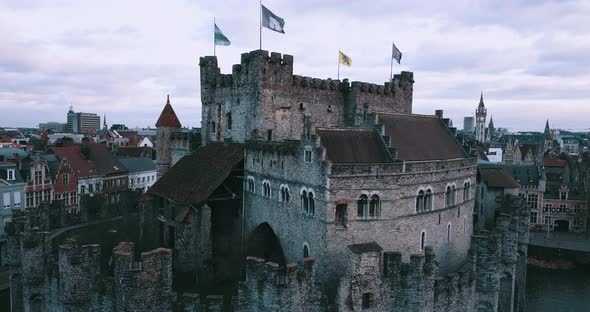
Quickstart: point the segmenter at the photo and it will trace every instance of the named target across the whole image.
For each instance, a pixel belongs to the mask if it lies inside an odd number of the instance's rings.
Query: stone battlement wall
[[[274,262],[266,262],[262,259],[254,257],[248,257],[246,261],[246,280],[240,283],[239,290],[237,311],[276,311],[280,312],[295,311],[321,311],[320,298],[320,289],[316,288],[314,282],[314,264],[315,260],[312,258],[304,258],[299,264],[289,263],[284,269]]]
[[[60,299],[65,304],[79,304],[88,302],[92,295],[92,293],[97,291],[100,274],[100,246],[95,244],[79,246],[74,240],[70,240],[59,246],[58,258]]]

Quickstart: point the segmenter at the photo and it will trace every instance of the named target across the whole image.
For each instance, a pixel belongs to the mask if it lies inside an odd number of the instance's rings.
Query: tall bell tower
[[[485,142],[486,134],[486,122],[487,110],[485,107],[483,99],[483,93],[482,91],[480,98],[479,104],[477,109],[476,112],[476,131],[475,136],[477,141],[480,142]]]

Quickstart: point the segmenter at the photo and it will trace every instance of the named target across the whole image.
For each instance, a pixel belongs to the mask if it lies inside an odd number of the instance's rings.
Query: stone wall
[[[272,140],[299,139],[303,132],[303,118],[310,115],[316,127],[328,127],[353,125],[355,114],[367,108],[371,111],[398,112],[410,113],[412,110],[413,76],[412,72],[404,72],[394,76],[393,80],[382,85],[359,82],[349,83],[347,79],[343,80],[322,79],[293,75],[293,56],[260,50],[242,54],[241,63],[233,66],[231,74],[221,74],[215,57],[202,57],[199,64],[201,69],[201,85],[203,142],[230,140],[236,142],[243,142],[248,139],[267,140],[270,130]],[[231,114],[231,130],[230,128],[228,114]]]

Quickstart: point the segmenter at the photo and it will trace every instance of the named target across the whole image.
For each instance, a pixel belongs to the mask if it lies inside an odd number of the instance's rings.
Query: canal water
[[[590,312],[590,265],[582,266],[578,265],[576,268],[568,270],[555,270],[539,268],[529,265],[527,270],[526,301],[526,312]]]

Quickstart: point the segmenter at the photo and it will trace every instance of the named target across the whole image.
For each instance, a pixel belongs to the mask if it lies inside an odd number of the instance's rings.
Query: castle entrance
[[[554,225],[554,231],[561,232],[568,232],[569,230],[569,221],[567,220],[555,220]]]
[[[248,242],[247,256],[252,256],[277,263],[282,267],[284,267],[286,263],[285,257],[282,248],[278,239],[270,225],[265,222],[256,227],[251,236]]]

